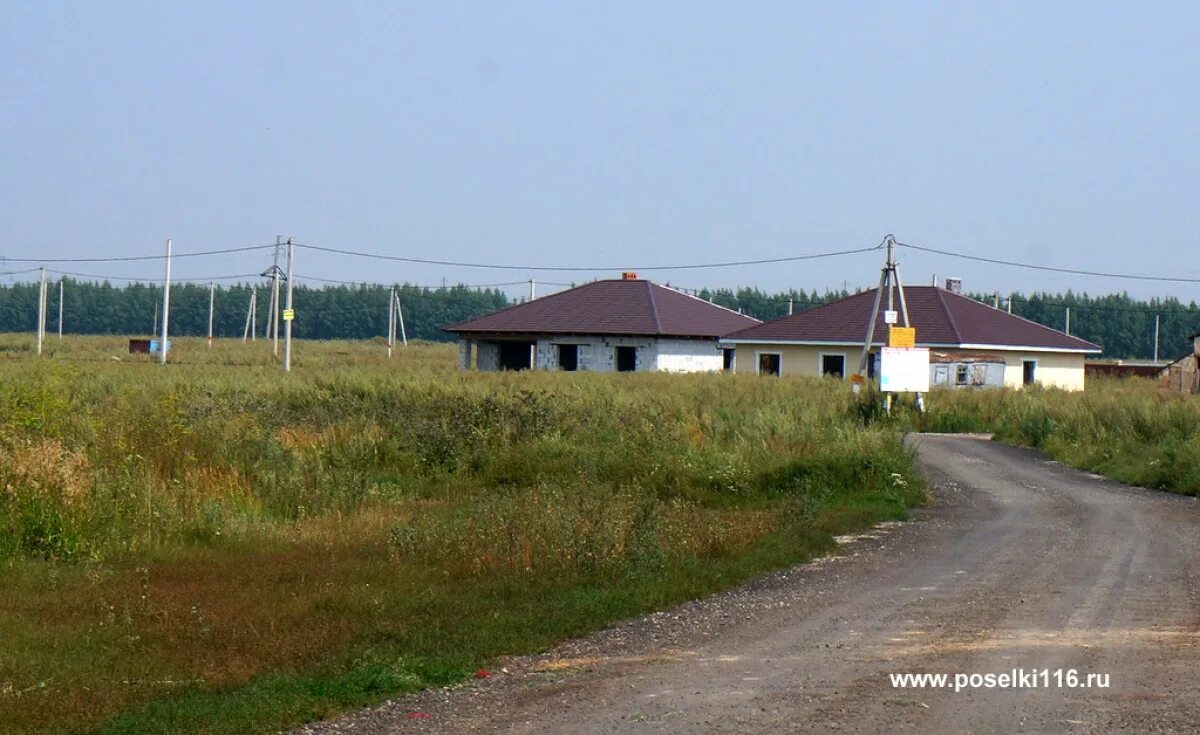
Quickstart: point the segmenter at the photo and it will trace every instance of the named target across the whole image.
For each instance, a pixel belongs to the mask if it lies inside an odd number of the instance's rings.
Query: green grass
[[[121,353],[122,339],[66,339],[35,360],[20,335],[0,338],[0,674],[0,732],[254,732],[282,728],[406,691],[458,680],[504,656],[533,652],[617,620],[732,586],[754,575],[806,560],[832,549],[832,535],[903,515],[925,492],[894,426],[866,425],[845,387],[833,381],[723,376],[457,373],[452,346],[415,345],[388,361],[380,343],[298,343],[293,374],[282,375],[267,345],[179,340],[169,366]]]
[[[931,394],[929,415],[916,423],[926,430],[954,432],[969,431],[994,433],[997,441],[1036,448],[1064,463],[1104,475],[1120,482],[1192,495],[1200,494],[1200,402],[1199,397],[1168,392],[1152,381],[1089,379],[1086,391],[1073,393],[1056,390],[994,391],[983,392],[951,391]]]

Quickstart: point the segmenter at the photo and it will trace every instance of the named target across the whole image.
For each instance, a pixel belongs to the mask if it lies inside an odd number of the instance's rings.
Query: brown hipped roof
[[[911,286],[904,289],[911,326],[915,327],[918,346],[1007,348],[1028,348],[1041,351],[1066,351],[1098,353],[1102,348],[1092,343],[934,286]],[[731,342],[858,343],[865,342],[868,319],[876,292],[871,290],[797,314],[731,333],[724,338]],[[887,334],[882,312],[886,307],[886,294],[875,323],[874,343],[883,344]],[[895,310],[900,311],[898,293],[894,300]]]
[[[759,320],[749,317],[670,288],[644,280],[622,279],[597,281],[506,308],[488,315],[444,327],[444,331],[462,334],[571,334],[665,336],[714,339],[744,328],[761,324]]]

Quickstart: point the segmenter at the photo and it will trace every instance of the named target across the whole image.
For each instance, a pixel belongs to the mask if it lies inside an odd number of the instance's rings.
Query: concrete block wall
[[[477,355],[476,360],[476,367],[480,370],[498,370],[500,351],[499,344],[494,342],[478,341],[476,351]]]
[[[576,339],[563,338],[538,340],[534,346],[533,365],[536,370],[558,370],[558,344],[576,344],[579,348],[578,367],[579,371],[610,372],[616,370],[616,346],[631,346],[637,348],[637,371],[697,372],[702,371],[721,371],[723,367],[723,356],[716,340],[658,339],[653,338],[612,336],[614,337],[583,337]],[[499,370],[500,345],[495,341],[460,339],[458,347],[458,360],[460,369]]]
[[[576,339],[559,338],[538,340],[535,350],[535,368],[542,370],[558,370],[558,344],[576,344],[579,348],[578,370],[582,371],[609,372],[616,370],[616,359],[615,346],[631,346],[637,348],[637,371],[652,371],[656,370],[676,372],[719,371],[723,368],[723,357],[716,340],[656,339],[652,338],[611,336],[607,337],[583,337]]]

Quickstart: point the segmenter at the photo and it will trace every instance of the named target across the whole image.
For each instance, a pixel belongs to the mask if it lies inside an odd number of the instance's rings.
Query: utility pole
[[[171,274],[172,242],[169,238],[166,244],[166,257],[165,266],[162,329],[160,348],[160,364],[166,364],[167,360],[168,344],[168,333]]]
[[[993,305],[995,309],[999,310],[999,295],[998,291],[995,291],[993,297]]]
[[[243,342],[254,339],[256,326],[255,317],[255,310],[257,289],[252,287],[250,299],[248,303],[246,322],[243,338]]]
[[[58,337],[60,341],[63,336],[63,309],[64,283],[64,279],[60,276],[59,288],[58,311]]]
[[[788,314],[789,316],[793,315],[794,311],[794,299],[791,297],[789,297],[788,302]]]
[[[406,331],[404,323],[403,314],[399,295],[398,293],[394,295],[395,301],[396,317],[398,322],[402,344],[403,346],[407,346],[407,342]]]
[[[1064,332],[1068,335],[1070,335],[1070,308],[1068,305],[1065,309],[1065,327]]]
[[[530,286],[529,295],[529,300],[531,301],[536,299],[535,290],[535,280],[531,278],[529,281],[529,288]]]
[[[867,333],[859,363],[858,374],[865,377],[868,371],[868,364],[877,320],[883,294],[886,288],[887,296],[887,311],[893,311],[894,290],[899,296],[901,317],[906,328],[910,326],[904,290],[894,255],[895,238],[889,234],[883,239],[886,246],[886,262],[882,269],[867,327]],[[885,398],[887,408],[890,413],[891,395],[889,392]],[[918,407],[921,399],[918,395]]]
[[[214,283],[210,282],[210,303],[208,323],[208,331],[207,348],[211,350],[213,339],[214,313],[215,301],[215,287]]]
[[[273,265],[271,271],[273,284],[272,285],[271,311],[267,326],[268,331],[272,336],[273,355],[278,355],[279,319],[279,277],[280,273],[278,262],[280,251],[281,237],[277,236],[274,252]]]
[[[1155,313],[1154,332],[1154,345],[1153,358],[1155,363],[1157,364],[1159,359],[1159,338],[1160,314]]]
[[[284,372],[290,372],[291,364],[292,328],[294,319],[293,302],[293,245],[290,237],[287,242],[287,253],[286,257],[287,271],[286,315],[284,358]]]
[[[396,331],[396,297],[395,288],[392,287],[389,297],[388,322],[387,349],[388,359],[392,358],[394,344]]]
[[[45,266],[40,267],[40,283],[38,303],[37,342],[37,353],[40,357],[42,353],[45,329],[46,294],[46,285]]]

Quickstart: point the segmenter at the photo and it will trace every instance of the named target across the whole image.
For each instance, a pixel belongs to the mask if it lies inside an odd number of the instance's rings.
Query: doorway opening
[[[637,348],[630,346],[619,346],[615,348],[616,364],[616,370],[620,372],[629,372],[636,371],[637,359]]]

